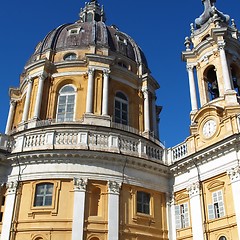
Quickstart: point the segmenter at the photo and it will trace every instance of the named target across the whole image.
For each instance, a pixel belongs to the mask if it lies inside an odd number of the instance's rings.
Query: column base
[[[224,99],[227,107],[228,106],[239,105],[237,97],[237,94],[235,90],[227,90],[226,92],[225,90],[224,97]]]

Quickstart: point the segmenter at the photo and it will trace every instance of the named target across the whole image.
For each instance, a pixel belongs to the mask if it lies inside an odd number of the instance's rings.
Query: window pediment
[[[185,200],[189,198],[189,195],[187,193],[183,193],[178,195],[175,197],[176,202],[177,201]]]
[[[210,191],[214,190],[218,188],[223,188],[224,186],[224,182],[222,181],[217,180],[215,181],[214,181],[209,184],[208,183],[207,189]]]

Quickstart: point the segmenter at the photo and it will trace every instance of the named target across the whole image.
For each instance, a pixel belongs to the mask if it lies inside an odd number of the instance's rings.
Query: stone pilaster
[[[203,225],[202,208],[201,199],[200,186],[199,182],[195,182],[197,183],[193,183],[187,187],[188,193],[189,193],[190,201],[191,216],[192,228],[193,240],[204,240],[204,229]]]
[[[240,167],[238,166],[234,168],[227,171],[229,177],[231,182],[233,198],[235,210],[235,212],[237,223],[238,234],[238,238],[240,238],[240,209],[239,205],[240,199]]]
[[[121,186],[121,183],[119,183],[115,181],[109,181],[108,184],[108,240],[119,240],[119,198]]]
[[[18,183],[17,181],[11,181],[13,182],[8,182],[6,185],[7,190],[6,194],[5,207],[4,215],[2,228],[1,239],[4,240],[6,239],[7,240],[10,238],[11,227],[13,219],[15,202],[17,193]]]
[[[86,193],[87,181],[86,179],[79,178],[75,178],[73,179],[74,189],[74,199],[73,214],[72,233],[72,240],[83,240],[84,227],[84,223],[85,203],[85,197]]]
[[[174,199],[174,195],[170,193],[167,193],[166,196],[167,215],[168,225],[168,234],[169,240],[176,240],[176,232],[175,215],[175,210]]]

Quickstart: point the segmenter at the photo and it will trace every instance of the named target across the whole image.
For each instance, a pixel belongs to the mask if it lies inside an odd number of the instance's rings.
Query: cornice
[[[13,154],[8,157],[8,161],[11,161],[12,168],[13,167],[21,165],[43,164],[59,164],[63,163],[80,164],[80,165],[84,162],[89,164],[93,164],[97,166],[99,162],[100,163],[106,162],[109,166],[112,165],[119,165],[136,169],[146,172],[150,172],[154,174],[159,175],[166,177],[169,177],[169,171],[167,166],[160,162],[142,158],[130,156],[123,155],[118,153],[113,153],[103,152],[84,150],[73,150],[70,152],[67,150],[56,150],[54,151],[40,151],[26,152],[18,154]]]
[[[221,141],[203,149],[184,158],[176,162],[170,166],[169,167],[170,172],[175,176],[176,176],[185,172],[188,172],[189,170],[190,169],[203,164],[207,162],[211,161],[225,154],[230,152],[235,149],[240,142],[240,136],[239,134],[235,134]]]

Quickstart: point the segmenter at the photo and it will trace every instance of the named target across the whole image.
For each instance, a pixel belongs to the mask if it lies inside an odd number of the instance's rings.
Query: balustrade
[[[188,152],[187,150],[187,146],[186,142],[183,143],[178,145],[171,149],[172,158],[173,162],[174,162],[183,158],[187,156]]]
[[[86,131],[83,127],[83,129],[76,128],[67,130],[62,128],[48,128],[43,131],[43,129],[24,135],[20,134],[16,134],[13,141],[15,144],[12,150],[13,153],[35,150],[42,149],[40,150],[49,149],[85,149],[101,151],[106,152],[120,152],[125,155],[134,156],[155,160],[159,160],[162,161],[162,156],[163,148],[140,136],[136,141],[136,136],[128,136],[132,134],[125,135],[120,132],[116,131],[115,133],[110,132],[108,133],[98,130]]]

